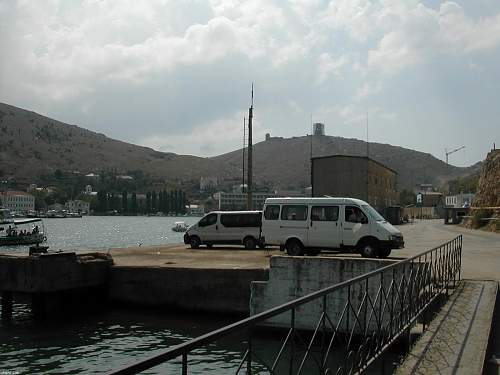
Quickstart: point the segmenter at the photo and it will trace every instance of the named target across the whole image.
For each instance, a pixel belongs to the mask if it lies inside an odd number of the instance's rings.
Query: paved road
[[[406,245],[405,249],[393,251],[392,256],[409,256],[417,254],[454,238],[459,235],[463,235],[462,264],[462,278],[466,279],[489,280],[500,281],[500,234],[468,229],[452,225],[444,225],[442,220],[423,220],[412,224],[404,225],[399,227],[404,236]]]
[[[399,226],[405,238],[406,248],[393,251],[390,258],[397,259],[411,256],[437,246],[454,238],[460,234],[463,234],[463,278],[493,280],[500,281],[500,234],[471,230],[455,226],[445,226],[441,220],[423,220],[411,224]],[[183,245],[167,246],[116,249],[111,251],[114,260],[117,265],[209,268],[268,268],[270,255],[281,254],[277,249],[247,251],[240,247],[234,247],[216,246],[212,249],[201,248],[197,250],[192,250]],[[329,256],[360,257],[356,254],[341,254],[334,252],[327,252],[321,255]]]

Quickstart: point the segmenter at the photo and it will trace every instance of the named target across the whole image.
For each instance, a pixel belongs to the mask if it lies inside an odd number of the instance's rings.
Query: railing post
[[[248,352],[247,361],[247,375],[251,375],[252,373],[252,329],[253,328],[249,327],[248,332],[248,349],[247,347]]]
[[[461,273],[462,255],[462,235],[459,236],[459,242],[458,240],[459,246],[459,270],[458,279],[460,282],[461,278]]]
[[[325,370],[326,358],[326,316],[327,307],[326,309],[327,303],[327,295],[326,293],[323,297],[323,311],[322,332],[322,340],[321,344],[322,350],[322,355],[321,368],[322,374]]]
[[[187,365],[187,353],[183,353],[182,356],[182,375],[186,375],[188,374]]]
[[[291,336],[290,351],[290,355],[289,374],[291,375],[293,374],[293,370],[294,352],[295,331],[295,308],[292,308],[291,313]]]

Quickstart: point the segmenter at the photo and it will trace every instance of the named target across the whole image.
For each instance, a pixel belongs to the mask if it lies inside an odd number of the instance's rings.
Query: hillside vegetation
[[[58,170],[85,174],[105,169],[112,169],[122,173],[129,171],[140,171],[153,177],[179,184],[188,183],[195,184],[201,176],[215,176],[220,180],[229,179],[240,181],[242,173],[242,151],[238,150],[211,158],[166,153],[116,140],[74,125],[69,125],[38,114],[9,105],[0,103],[0,177],[12,177],[17,181],[28,183],[36,181],[41,176],[53,173]],[[254,179],[259,184],[283,189],[300,188],[310,185],[310,136],[288,138],[272,138],[254,145]],[[399,189],[408,188],[420,183],[430,183],[440,185],[447,180],[475,173],[481,167],[477,165],[467,168],[460,168],[448,165],[429,154],[386,144],[370,143],[370,156],[399,172]],[[313,140],[313,156],[319,156],[335,154],[366,155],[366,143],[360,140],[326,136],[320,137],[315,136]]]

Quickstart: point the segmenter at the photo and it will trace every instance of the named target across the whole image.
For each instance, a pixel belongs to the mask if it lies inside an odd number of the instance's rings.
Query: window
[[[308,207],[305,205],[283,205],[281,216],[281,220],[299,220],[303,221],[307,219],[307,213]]]
[[[199,226],[201,227],[208,226],[215,224],[217,221],[217,214],[210,214],[200,220],[199,222]]]
[[[260,227],[261,223],[261,213],[253,213],[251,214],[221,214],[221,218],[220,220],[222,225],[226,227]]]
[[[337,206],[313,206],[311,212],[311,221],[337,221],[338,219],[339,207]]]
[[[266,220],[277,220],[279,219],[280,207],[279,205],[270,205],[266,207],[264,215],[264,216]]]
[[[368,221],[366,215],[362,212],[360,208],[355,206],[346,206],[345,209],[345,220],[346,222],[359,223],[367,223]]]

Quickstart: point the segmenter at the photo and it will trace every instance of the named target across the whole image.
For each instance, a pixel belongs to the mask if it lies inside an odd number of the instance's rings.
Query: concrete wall
[[[78,288],[89,287],[106,284],[107,282],[109,266],[112,264],[112,260],[104,255],[97,255],[91,254],[78,256],[74,253],[44,254],[37,256],[22,257],[8,256],[0,256],[0,290],[9,291],[30,293],[39,292],[54,292]]]
[[[312,179],[313,197],[319,197],[326,195],[337,197],[349,197],[367,200],[367,166],[366,159],[362,158],[337,156],[333,157],[317,158],[313,159],[312,172]]]
[[[270,263],[269,282],[252,282],[250,307],[252,315],[256,314],[303,296],[327,287],[372,271],[384,266],[395,263],[397,261],[355,258],[307,257],[272,256]],[[296,327],[302,329],[314,329],[322,312],[322,300],[309,302],[296,310]],[[329,295],[327,299],[327,312],[333,324],[337,324],[348,297],[346,288],[339,292]],[[289,327],[290,321],[290,313],[288,312],[266,321],[265,325],[277,327]],[[363,290],[359,287],[352,287],[351,292],[351,299],[354,310],[358,307],[363,297]],[[370,297],[374,302],[381,282],[380,275],[374,279],[370,279],[368,288]],[[390,281],[390,274],[384,277],[384,285],[388,288]],[[348,331],[346,319],[341,323],[341,331]],[[350,329],[354,320],[354,314],[350,313]],[[375,319],[370,322],[370,328],[375,329]],[[386,312],[385,319],[389,318]],[[359,328],[354,331],[359,332]],[[361,323],[364,323],[361,317]]]
[[[366,201],[376,208],[380,210],[386,207],[396,205],[398,201],[397,182],[397,174],[392,170],[373,160],[363,157],[358,157],[338,155],[333,156],[313,158],[312,173],[312,193],[314,197],[320,197],[326,195],[334,197],[349,197],[361,199]]]
[[[198,269],[138,267],[131,267],[113,266],[110,271],[109,292],[110,298],[115,301],[151,306],[161,306],[192,311],[206,311],[228,313],[249,314],[250,283],[255,280],[266,280],[268,276],[268,270],[264,269],[247,270],[241,269]]]

